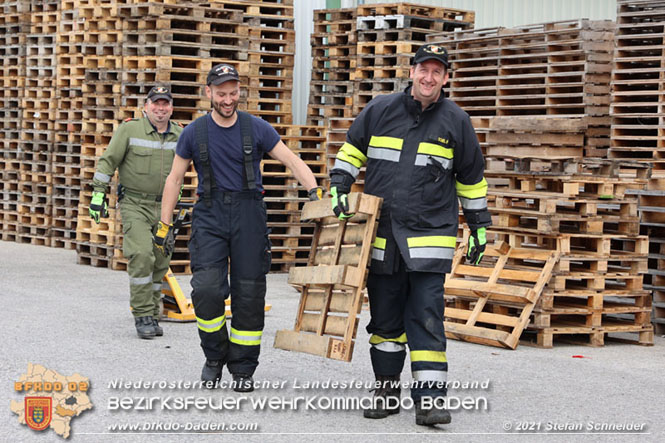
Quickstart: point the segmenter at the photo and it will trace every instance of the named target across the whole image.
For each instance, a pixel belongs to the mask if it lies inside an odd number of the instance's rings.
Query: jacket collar
[[[411,95],[412,86],[413,87],[411,83],[404,91],[404,101],[408,111],[411,113],[418,115],[423,112],[428,111],[433,109],[445,100],[445,91],[442,87],[440,97],[436,101],[432,103],[424,110],[422,108],[422,104]]]
[[[160,134],[157,130],[157,129],[152,123],[147,116],[143,115],[143,123],[144,129],[146,134],[150,134],[153,132]],[[164,133],[173,133],[174,123],[170,120],[169,119],[167,131]]]

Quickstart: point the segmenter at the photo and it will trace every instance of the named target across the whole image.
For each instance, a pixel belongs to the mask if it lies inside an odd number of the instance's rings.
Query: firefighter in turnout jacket
[[[332,208],[340,219],[349,218],[347,195],[362,166],[366,166],[364,192],[384,198],[367,282],[370,304],[371,319],[367,329],[370,334],[370,354],[378,388],[374,393],[375,405],[363,412],[366,418],[383,418],[400,410],[383,400],[400,396],[399,377],[404,365],[408,343],[413,380],[411,394],[416,406],[416,423],[422,425],[445,424],[451,421],[450,413],[445,409],[446,381],[448,366],[443,322],[445,273],[450,271],[458,228],[458,198],[472,233],[466,260],[478,265],[485,250],[485,228],[491,224],[486,198],[487,184],[484,178],[484,160],[469,116],[445,96],[441,88],[448,82],[448,55],[443,47],[427,43],[416,52],[410,72],[412,83],[404,92],[375,97],[358,116],[348,131],[346,142],[339,151],[331,175]]]
[[[315,178],[306,164],[283,143],[275,129],[266,121],[237,110],[240,93],[240,78],[236,69],[229,65],[220,64],[214,66],[208,74],[205,91],[212,104],[212,111],[186,127],[178,143],[172,170],[165,184],[160,227],[153,241],[159,245],[167,243],[172,235],[171,219],[180,186],[190,163],[194,162],[199,181],[197,192],[199,198],[193,209],[191,238],[189,243],[192,271],[192,297],[201,345],[206,359],[200,376],[206,387],[215,387],[225,364],[233,377],[234,391],[247,392],[254,390],[253,375],[258,364],[263,327],[267,272],[271,264],[271,252],[267,224],[267,209],[264,201],[260,165],[264,152],[288,167],[309,193],[310,199],[320,199],[322,189],[316,187]],[[230,296],[233,316],[229,334],[225,313],[225,300]]]
[[[161,198],[165,180],[171,170],[176,144],[183,127],[169,120],[173,111],[172,96],[168,87],[155,85],[148,93],[144,107],[144,117],[124,121],[114,133],[109,145],[99,160],[93,180],[93,192],[88,214],[99,224],[100,219],[108,216],[108,201],[106,196],[112,176],[117,168],[119,172],[118,198],[123,230],[123,254],[128,260],[128,267],[130,294],[130,307],[135,320],[135,327],[140,338],[148,339],[163,335],[163,330],[158,324],[162,280],[168,269],[170,256],[161,253],[153,246],[152,235],[161,215]]]

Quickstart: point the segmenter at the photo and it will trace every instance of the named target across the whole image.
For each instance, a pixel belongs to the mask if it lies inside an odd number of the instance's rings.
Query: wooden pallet
[[[517,347],[521,335],[528,323],[533,309],[551,275],[554,266],[560,255],[559,250],[533,249],[514,247],[504,242],[498,242],[487,247],[481,266],[473,266],[463,263],[466,251],[466,243],[462,242],[458,247],[453,262],[453,267],[445,283],[445,296],[447,304],[444,323],[447,337],[465,341],[513,349]],[[509,313],[509,309],[517,309],[517,315]]]
[[[301,214],[301,220],[316,220],[317,224],[307,267],[290,268],[289,283],[302,287],[300,304],[293,330],[281,330],[277,332],[274,346],[281,349],[303,352],[344,361],[351,361],[363,298],[362,294],[366,281],[372,243],[376,234],[382,199],[378,197],[353,192],[349,196],[349,210],[357,215],[346,221],[339,221],[333,214],[329,199],[306,203]]]

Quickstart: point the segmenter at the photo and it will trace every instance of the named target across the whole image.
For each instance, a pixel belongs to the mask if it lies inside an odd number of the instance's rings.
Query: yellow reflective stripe
[[[453,149],[445,148],[439,145],[425,142],[421,142],[418,146],[418,154],[423,154],[430,155],[452,159],[453,157]]]
[[[403,139],[393,137],[383,136],[372,136],[370,140],[370,146],[381,148],[388,148],[396,150],[401,150],[403,143]]]
[[[463,184],[456,180],[456,191],[458,196],[461,197],[471,199],[486,197],[487,193],[487,189],[488,185],[484,177],[480,182],[470,185]]]
[[[354,146],[346,141],[340,149],[336,157],[346,161],[350,163],[359,168],[363,166],[367,160],[367,156]]]
[[[237,330],[232,327],[231,332],[229,339],[232,343],[249,346],[260,345],[261,341],[262,331],[245,331]]]
[[[444,247],[455,248],[456,244],[456,237],[452,236],[424,236],[422,237],[415,237],[407,238],[407,243],[409,248],[416,247]]]
[[[344,152],[345,151],[339,151],[336,157],[339,160],[345,161],[349,163],[355,167],[359,169],[360,168],[365,164],[357,158]]]
[[[377,344],[385,342],[395,342],[403,344],[407,344],[407,337],[405,332],[398,337],[394,338],[385,338],[375,334],[372,335],[370,339],[370,344]]]
[[[446,352],[444,351],[433,351],[415,350],[410,351],[411,362],[416,362],[422,361],[429,362],[434,362],[447,363]]]
[[[386,238],[376,237],[374,243],[373,241],[372,246],[376,248],[385,250],[386,246]]]
[[[197,324],[199,329],[203,330],[205,332],[215,332],[221,330],[224,325],[226,320],[225,315],[209,320],[206,320],[196,317]]]
[[[231,328],[231,333],[238,334],[236,335],[251,336],[258,336],[258,337],[262,336],[262,331],[247,331],[237,330],[232,327]]]

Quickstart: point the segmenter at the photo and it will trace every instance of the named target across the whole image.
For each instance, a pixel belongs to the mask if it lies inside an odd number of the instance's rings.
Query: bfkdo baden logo
[[[52,406],[52,397],[25,397],[24,402],[25,420],[27,425],[34,430],[41,431],[47,428],[51,421],[52,416],[51,412]]]
[[[64,376],[55,371],[40,365],[28,364],[28,371],[21,375],[18,381],[14,382],[14,392],[26,395],[22,401],[12,400],[10,404],[11,411],[18,415],[19,423],[24,424],[36,431],[43,431],[50,428],[57,434],[67,439],[70,434],[70,424],[73,418],[93,407],[88,395],[90,387],[89,379],[78,374]]]

